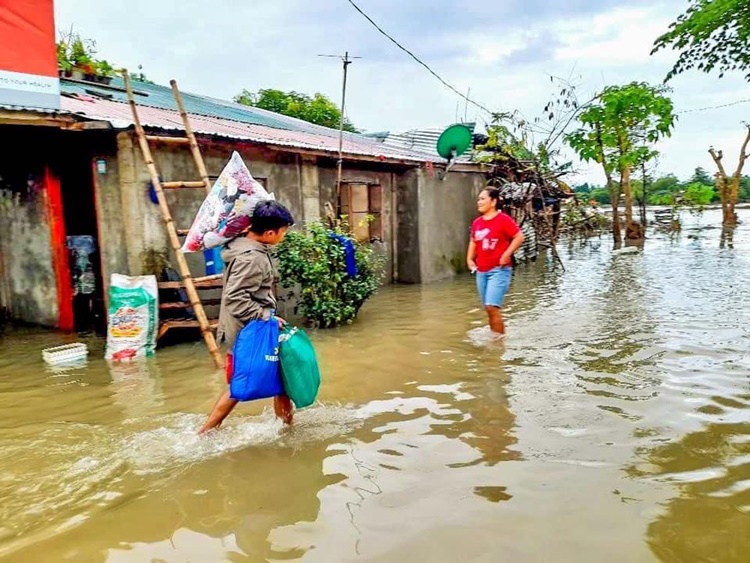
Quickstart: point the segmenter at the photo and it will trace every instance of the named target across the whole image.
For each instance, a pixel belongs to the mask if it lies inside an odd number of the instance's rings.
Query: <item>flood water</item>
[[[285,430],[271,415],[269,402],[240,405],[220,432],[201,440],[194,434],[222,388],[222,376],[213,370],[202,343],[165,348],[147,362],[110,366],[102,360],[103,343],[90,339],[91,358],[87,366],[56,373],[43,365],[40,350],[65,338],[37,333],[7,333],[0,341],[0,559],[10,561],[347,561],[609,561],[748,561],[750,549],[750,212],[743,210],[733,249],[719,249],[720,230],[695,227],[719,223],[717,212],[709,210],[676,238],[652,235],[643,253],[612,256],[608,238],[560,245],[566,273],[544,261],[517,270],[507,307],[509,337],[502,343],[489,343],[470,277],[421,287],[389,287],[372,301],[354,326],[313,334],[324,377],[318,405],[298,413],[295,426]]]

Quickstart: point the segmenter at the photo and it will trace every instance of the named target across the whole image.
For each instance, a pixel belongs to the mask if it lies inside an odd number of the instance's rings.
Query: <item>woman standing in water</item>
[[[512,273],[512,255],[524,242],[524,236],[516,222],[508,215],[500,211],[501,197],[498,189],[489,187],[481,192],[476,203],[480,216],[474,221],[471,228],[471,235],[467,255],[467,264],[471,272],[476,274],[476,281],[479,294],[488,316],[490,328],[493,332],[501,336],[505,334],[505,328],[501,312],[501,308],[510,285]]]

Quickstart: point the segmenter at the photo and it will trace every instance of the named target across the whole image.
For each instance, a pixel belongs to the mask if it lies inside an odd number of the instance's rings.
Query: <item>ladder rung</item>
[[[223,274],[213,274],[215,275],[210,275],[206,276],[198,277],[193,278],[193,282],[197,284],[200,283],[213,281],[218,280],[222,280],[223,278]]]
[[[146,135],[139,116],[128,71],[123,68],[122,73],[128,100],[138,141],[143,159],[157,193],[162,195],[162,189],[197,188],[209,189],[211,184],[199,146],[196,140],[175,81],[171,81],[172,92],[184,126],[184,136],[167,134],[163,136],[153,135]],[[212,333],[211,329],[216,327],[216,321],[207,317],[197,289],[221,288],[222,284],[221,276],[208,276],[201,278],[191,279],[189,266],[183,253],[177,249],[176,256],[179,270],[188,283],[178,282],[162,282],[158,287],[176,289],[185,288],[189,300],[193,305],[195,320],[172,320],[161,324],[159,328],[158,339],[172,328],[187,327],[195,327],[199,328],[216,366],[220,368],[224,366],[224,359]],[[188,145],[197,169],[201,181],[183,182],[161,182],[158,170],[154,162],[149,141],[178,145]],[[176,247],[174,220],[167,201],[160,195],[159,200],[163,220]]]
[[[146,139],[151,142],[157,143],[172,144],[190,144],[190,139],[186,137],[178,137],[160,136],[156,136],[146,135]]]
[[[208,289],[215,288],[221,288],[223,284],[222,280],[223,276],[222,274],[193,278],[194,287],[199,288]],[[184,281],[171,281],[169,282],[159,282],[157,286],[161,289],[179,289],[185,287]]]
[[[161,324],[170,328],[199,328],[200,326],[197,320],[169,320],[161,322]],[[210,328],[215,329],[218,325],[218,319],[208,319]]]
[[[198,188],[204,188],[205,190],[206,185],[201,181],[174,181],[172,182],[161,182],[162,189],[174,189],[189,188],[193,189]]]
[[[168,302],[160,303],[159,306],[160,309],[187,309],[192,307],[191,303],[178,301],[179,302]],[[216,305],[220,304],[220,299],[202,299],[201,302],[203,306],[207,306]]]
[[[187,236],[189,233],[189,229],[176,229],[176,232],[178,236]]]

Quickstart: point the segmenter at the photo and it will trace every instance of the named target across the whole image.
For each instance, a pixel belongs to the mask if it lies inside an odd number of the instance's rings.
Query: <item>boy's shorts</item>
[[[233,354],[227,354],[226,359],[226,366],[225,371],[227,384],[230,384],[232,376],[233,368]]]
[[[497,267],[487,272],[476,272],[476,279],[477,287],[482,303],[485,307],[489,306],[501,308],[510,285],[513,270],[512,267]]]

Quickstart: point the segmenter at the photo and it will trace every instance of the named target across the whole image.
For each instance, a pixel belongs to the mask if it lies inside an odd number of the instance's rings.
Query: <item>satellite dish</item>
[[[440,136],[437,142],[437,152],[443,158],[450,161],[463,154],[471,147],[473,138],[472,132],[466,125],[460,124],[456,124],[447,128]]]

